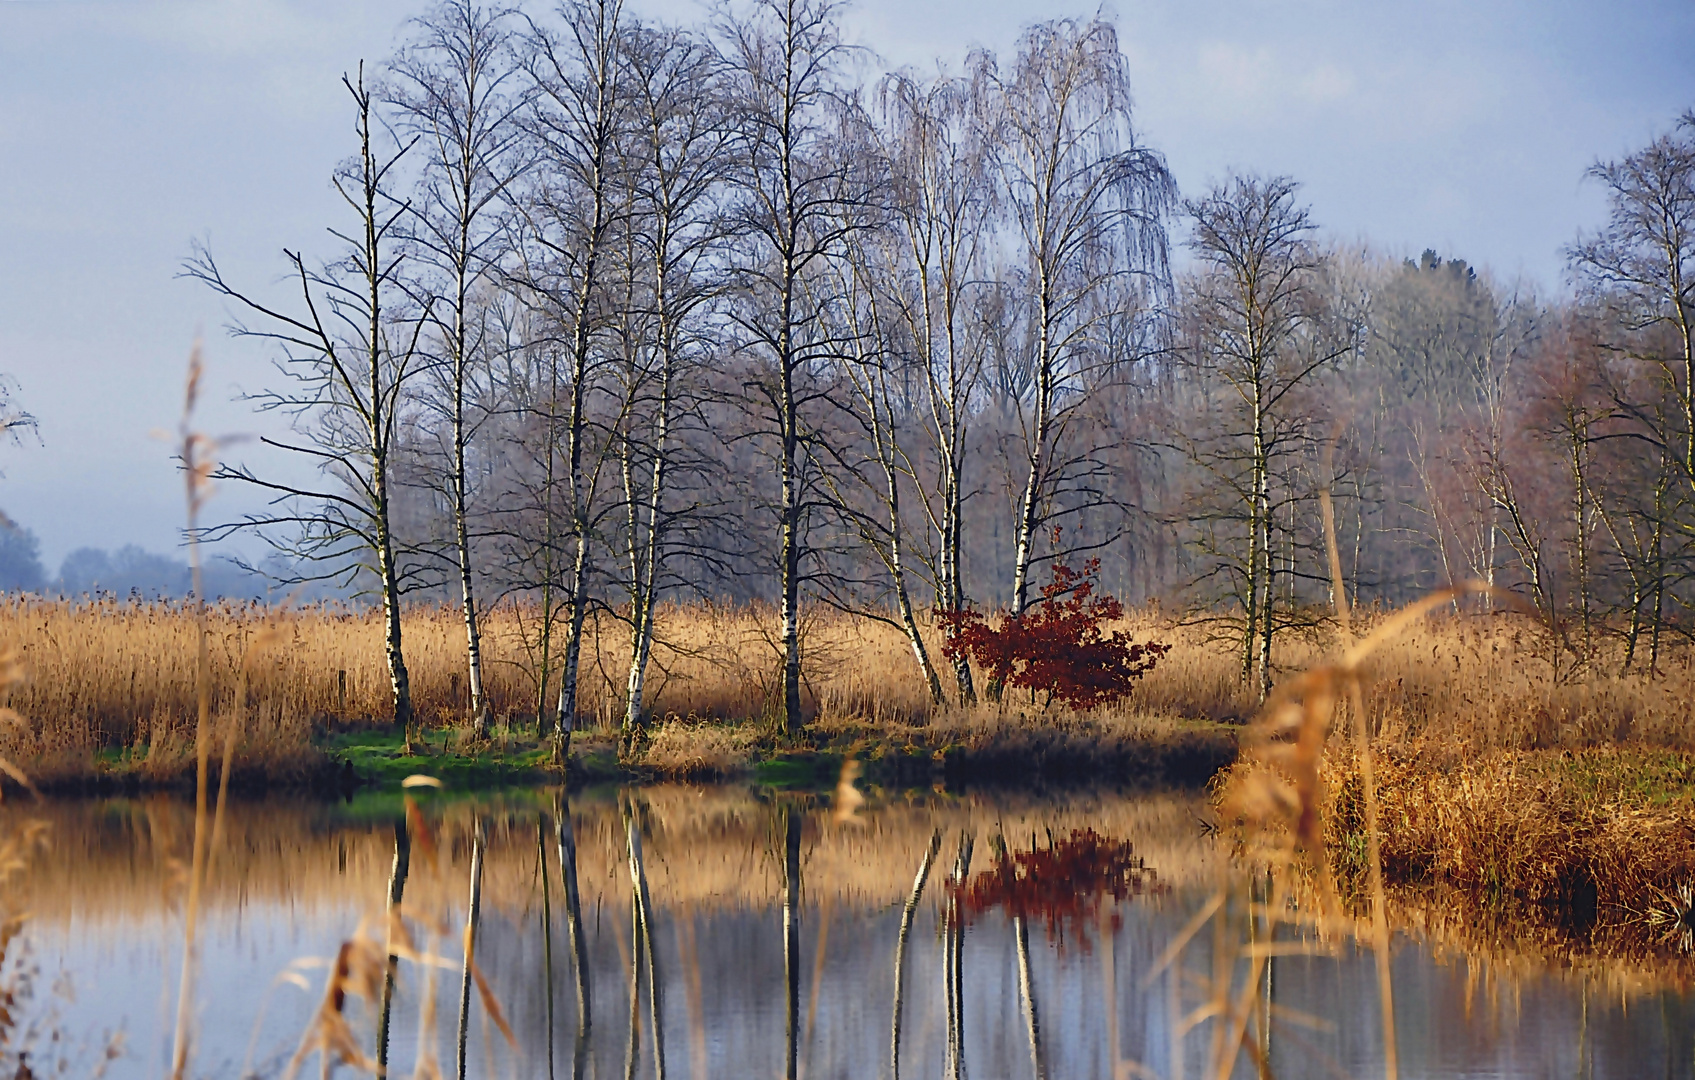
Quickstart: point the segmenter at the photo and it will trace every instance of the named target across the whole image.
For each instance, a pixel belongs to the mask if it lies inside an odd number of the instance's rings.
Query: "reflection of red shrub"
[[[1090,948],[1086,928],[1097,919],[1102,899],[1107,896],[1120,900],[1162,889],[1155,872],[1133,853],[1130,842],[1107,839],[1091,829],[1081,829],[1043,848],[1015,853],[1002,850],[991,867],[958,889],[966,922],[995,908],[1004,908],[1010,917],[1044,922],[1050,940],[1064,940],[1067,924],[1073,925],[1085,951]],[[1110,923],[1115,930],[1119,925],[1119,916],[1114,912]]]
[[[1005,615],[998,627],[990,628],[981,612],[969,608],[937,612],[945,633],[943,652],[950,660],[969,655],[986,674],[991,686],[1015,686],[1046,694],[1046,704],[1056,698],[1075,709],[1090,709],[1128,696],[1136,680],[1150,671],[1171,646],[1154,642],[1136,643],[1122,630],[1104,633],[1103,624],[1123,617],[1122,605],[1110,595],[1093,595],[1100,559],[1089,559],[1080,572],[1060,562],[1054,566],[1053,581],[1042,589],[1042,599],[1020,615]]]

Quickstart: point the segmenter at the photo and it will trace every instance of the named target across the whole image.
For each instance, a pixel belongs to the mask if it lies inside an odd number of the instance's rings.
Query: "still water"
[[[733,788],[662,787],[561,797],[553,793],[480,802],[421,799],[409,826],[400,912],[418,955],[400,962],[390,1010],[389,1071],[411,1076],[421,1056],[456,1076],[462,992],[462,944],[474,867],[481,871],[475,967],[465,1013],[468,1077],[1050,1078],[1199,1077],[1207,1071],[1220,1028],[1204,1007],[1224,979],[1241,994],[1252,919],[1210,923],[1178,950],[1173,941],[1221,889],[1245,903],[1252,885],[1234,877],[1225,842],[1200,827],[1201,803],[1175,795],[920,795],[850,808]],[[202,909],[200,974],[191,1015],[195,1076],[284,1075],[303,1038],[320,1032],[330,961],[366,952],[387,951],[385,910],[395,879],[399,799],[330,804],[276,800],[233,804]],[[183,942],[182,884],[192,841],[193,806],[163,798],[6,806],[3,826],[44,819],[50,844],[13,888],[28,920],[6,963],[31,972],[37,1075],[58,1058],[85,1076],[116,1038],[123,1047],[106,1076],[167,1075]],[[1695,1001],[1663,988],[1629,992],[1593,979],[1499,963],[1398,933],[1392,969],[1403,1077],[1695,1077]],[[1275,1077],[1381,1076],[1383,1052],[1374,954],[1345,944],[1318,948],[1287,927],[1247,1024],[1247,1041]],[[353,986],[339,1014],[354,1050],[375,1056],[381,975],[365,1000]],[[1246,1051],[1230,1075],[1261,1075]]]

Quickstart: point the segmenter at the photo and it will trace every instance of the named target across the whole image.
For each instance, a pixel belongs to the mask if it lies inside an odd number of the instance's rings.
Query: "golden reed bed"
[[[1624,744],[1686,748],[1691,742],[1688,702],[1695,699],[1689,649],[1662,654],[1660,677],[1620,673],[1617,657],[1607,654],[1574,673],[1563,661],[1555,678],[1544,636],[1522,616],[1439,615],[1387,645],[1370,663],[1368,700],[1373,726],[1388,743],[1463,752]],[[0,733],[0,754],[50,773],[103,749],[130,748],[168,762],[189,754],[195,713],[194,617],[181,606],[113,601],[73,602],[12,599],[0,605],[0,643],[22,659],[27,679],[9,692],[9,704],[28,725]],[[378,613],[329,606],[277,611],[242,605],[219,605],[209,615],[213,712],[228,717],[243,692],[242,759],[282,763],[307,746],[314,730],[387,719],[391,710]],[[1010,698],[1003,708],[933,711],[903,638],[885,625],[821,613],[805,626],[805,689],[809,705],[824,725],[845,721],[897,727],[933,723],[970,727],[1068,722],[1067,716]],[[664,609],[649,687],[651,707],[657,717],[757,722],[770,714],[777,674],[774,614],[767,609],[674,605]],[[1256,705],[1240,678],[1235,648],[1201,627],[1147,610],[1126,620],[1136,635],[1176,646],[1108,721],[1136,723],[1176,718],[1247,719]],[[420,606],[405,616],[405,648],[416,704],[427,724],[458,724],[465,706],[463,625],[454,609]],[[496,715],[513,726],[535,722],[535,669],[523,641],[528,612],[506,605],[486,618],[487,687]],[[625,626],[605,615],[590,624],[579,689],[587,727],[609,730],[621,714],[627,647]],[[1295,672],[1322,660],[1332,644],[1323,633],[1282,639],[1276,660]],[[253,645],[268,628],[270,643]]]

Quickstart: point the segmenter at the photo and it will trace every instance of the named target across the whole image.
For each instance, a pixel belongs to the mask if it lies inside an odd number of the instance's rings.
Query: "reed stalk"
[[[182,965],[179,980],[171,1069],[172,1080],[182,1080],[189,1063],[197,949],[197,933],[202,891],[206,873],[210,838],[207,823],[210,704],[210,682],[206,619],[197,525],[199,512],[210,490],[210,476],[216,465],[210,453],[216,444],[193,429],[192,421],[204,365],[198,339],[191,352],[182,415],[178,432],[178,453],[184,477],[188,550],[194,594],[196,718],[195,737],[196,771],[196,805],[190,873],[185,911]],[[221,789],[227,788],[228,763]]]

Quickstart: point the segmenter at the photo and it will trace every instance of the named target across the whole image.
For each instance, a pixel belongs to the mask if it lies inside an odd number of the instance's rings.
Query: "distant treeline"
[[[132,543],[111,551],[86,546],[70,552],[62,561],[58,575],[50,577],[40,559],[38,539],[31,530],[16,526],[0,526],[0,590],[72,597],[105,595],[151,599],[185,598],[193,592],[191,570],[186,560],[149,552]],[[203,569],[203,587],[206,598],[251,599],[265,600],[281,595],[274,584],[262,574],[236,566],[224,559],[211,559]]]

